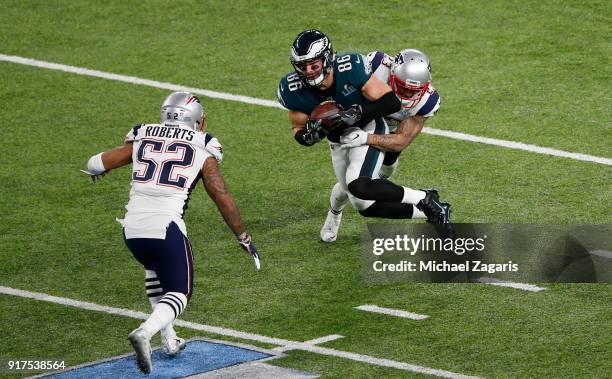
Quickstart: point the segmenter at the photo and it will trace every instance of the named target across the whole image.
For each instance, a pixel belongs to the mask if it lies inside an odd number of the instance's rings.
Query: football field
[[[130,168],[114,170],[95,185],[80,172],[91,155],[121,145],[125,135],[135,124],[158,122],[160,102],[173,90],[184,87],[198,94],[207,113],[207,129],[221,141],[225,155],[220,169],[261,254],[262,270],[256,271],[250,257],[241,250],[201,184],[193,193],[185,219],[194,251],[194,294],[176,330],[184,338],[201,337],[254,346],[281,355],[267,363],[331,378],[460,377],[521,378],[610,377],[612,372],[612,287],[608,284],[531,283],[541,292],[482,284],[368,283],[362,276],[361,239],[368,223],[399,224],[363,217],[347,206],[337,243],[325,244],[318,239],[335,179],[326,142],[307,148],[294,142],[286,111],[275,102],[279,79],[292,70],[289,60],[291,42],[300,31],[315,26],[329,35],[337,51],[383,51],[392,55],[407,47],[426,51],[432,63],[433,82],[442,99],[439,112],[403,154],[393,181],[414,188],[436,187],[452,206],[455,223],[606,225],[612,223],[611,8],[606,1],[519,1],[407,2],[403,1],[271,2],[54,1],[0,1],[0,125],[4,137],[0,171],[0,364],[0,378],[28,377],[43,372],[7,370],[8,360],[54,360],[73,366],[132,353],[127,335],[150,309],[143,290],[143,270],[125,247],[116,217],[123,218],[130,188]],[[375,313],[356,308],[367,305],[393,309],[395,314]]]

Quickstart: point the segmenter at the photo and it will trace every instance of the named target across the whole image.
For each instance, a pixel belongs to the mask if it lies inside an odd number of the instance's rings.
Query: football
[[[341,110],[340,106],[334,101],[326,101],[319,104],[310,114],[309,118],[314,121],[321,120],[321,125],[324,129],[329,130],[333,129],[340,124],[338,114]]]

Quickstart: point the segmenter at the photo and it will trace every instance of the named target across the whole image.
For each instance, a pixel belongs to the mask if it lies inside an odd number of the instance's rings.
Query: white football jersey
[[[407,109],[403,108],[399,111],[385,117],[391,131],[395,131],[400,122],[405,119],[412,116],[419,115],[425,117],[433,117],[440,107],[440,96],[431,84],[416,106]],[[373,76],[388,84],[390,83],[390,75],[393,58],[382,52],[375,51],[367,54],[366,59],[366,65],[371,71]]]
[[[183,217],[191,193],[201,177],[201,170],[205,160],[211,156],[220,161],[222,157],[222,147],[216,138],[209,134],[197,131],[182,125],[144,124],[132,128],[126,137],[124,142],[133,142],[132,163],[132,178],[129,202],[126,206],[127,212],[123,222],[126,238],[150,238],[165,239],[167,225],[174,221],[186,236],[187,232]]]

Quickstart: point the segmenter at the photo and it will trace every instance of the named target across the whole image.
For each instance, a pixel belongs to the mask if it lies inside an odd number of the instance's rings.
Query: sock
[[[145,330],[149,339],[153,336],[163,328],[164,328],[173,322],[185,309],[187,302],[187,298],[184,294],[177,292],[167,292],[154,307],[152,313],[149,317],[140,327]]]
[[[158,280],[156,272],[152,270],[145,270],[145,286],[147,293],[148,298],[152,308],[154,308],[161,299],[164,294],[163,288]],[[172,322],[165,327],[160,330],[162,338],[168,340],[176,338],[177,336]]]
[[[163,289],[155,271],[151,270],[145,270],[145,288],[147,296],[152,307],[154,307],[162,297],[164,293],[163,294]]]
[[[416,205],[421,200],[425,198],[426,194],[424,191],[418,190],[414,190],[410,188],[406,187],[403,187],[404,191],[404,194],[401,202],[404,203]]]
[[[365,217],[375,217],[391,219],[408,219],[413,218],[413,214],[416,209],[412,204],[397,203],[393,203],[380,201],[376,201],[371,206],[364,210],[359,211],[360,214]]]
[[[426,219],[427,217],[424,213],[415,206],[413,207],[413,211],[412,218],[415,219]]]
[[[339,183],[336,183],[332,189],[330,196],[330,210],[336,215],[342,212],[344,208],[349,202],[348,194],[344,191]]]
[[[360,177],[347,184],[351,194],[356,197],[363,200],[370,200],[388,202],[401,203],[404,193],[404,187],[398,185],[390,181],[381,179],[372,179],[368,177]]]

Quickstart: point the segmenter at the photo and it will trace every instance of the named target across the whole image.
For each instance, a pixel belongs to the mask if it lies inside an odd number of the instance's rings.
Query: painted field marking
[[[538,292],[545,291],[547,288],[540,287],[530,284],[521,283],[506,281],[488,277],[482,277],[476,280],[481,283],[486,284],[497,286],[513,288],[533,292]]]
[[[479,379],[479,377],[466,375],[387,359],[322,347],[309,343],[275,338],[241,331],[180,320],[176,320],[175,325],[183,327],[215,334],[287,347],[292,349],[310,352],[328,356],[339,357],[378,366],[387,367],[418,373],[453,379]],[[66,298],[54,296],[43,293],[27,291],[8,287],[0,286],[0,294],[3,294],[59,304],[77,308],[138,319],[146,319],[148,314],[127,309],[107,306]]]
[[[317,345],[335,340],[342,338],[345,336],[339,335],[334,334],[332,335],[325,336],[311,340],[305,341],[302,343],[312,345]],[[295,349],[291,346],[287,345],[285,346],[281,346],[271,349],[278,352],[284,352]]]
[[[611,251],[601,250],[595,250],[593,251],[589,251],[590,254],[598,256],[604,258],[612,259],[612,253]]]
[[[426,315],[418,314],[406,311],[388,308],[381,307],[374,305],[361,305],[354,308],[356,309],[368,312],[378,313],[397,317],[408,318],[414,320],[423,320],[429,317]]]
[[[0,54],[0,61],[8,62],[47,69],[112,80],[174,91],[182,90],[212,98],[232,101],[274,108],[284,109],[278,102],[274,101],[239,95],[185,86],[135,77],[67,65],[37,60],[23,57]],[[559,157],[607,165],[612,165],[612,159],[584,154],[564,151],[530,144],[478,136],[456,132],[425,127],[423,133],[460,140],[492,145],[506,148]]]

